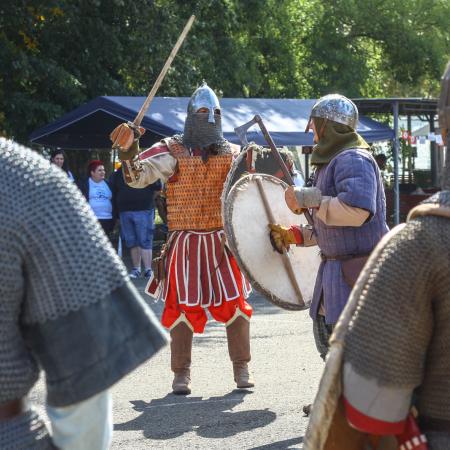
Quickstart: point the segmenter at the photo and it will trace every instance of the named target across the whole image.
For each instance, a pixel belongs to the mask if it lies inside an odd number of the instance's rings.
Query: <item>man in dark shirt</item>
[[[152,251],[154,227],[154,199],[155,195],[161,188],[161,183],[158,181],[142,189],[135,189],[128,186],[124,181],[121,169],[120,168],[111,175],[110,184],[113,194],[114,204],[114,208],[120,219],[121,237],[127,247],[130,251],[133,268],[129,274],[130,278],[137,278],[141,276],[141,261],[144,267],[144,277],[149,278],[152,272],[151,266],[152,258]]]

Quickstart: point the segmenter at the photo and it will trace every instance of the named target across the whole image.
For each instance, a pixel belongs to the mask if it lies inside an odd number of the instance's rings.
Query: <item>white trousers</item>
[[[112,399],[110,391],[106,390],[84,401],[65,407],[53,407],[46,405],[47,413],[51,423],[52,431],[52,439],[55,446],[62,450],[108,450],[111,444],[113,428],[112,411]]]

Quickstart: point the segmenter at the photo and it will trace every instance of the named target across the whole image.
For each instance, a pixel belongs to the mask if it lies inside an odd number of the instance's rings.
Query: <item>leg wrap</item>
[[[239,316],[234,318],[226,328],[227,334],[228,347],[230,358],[233,363],[234,378],[238,388],[254,387],[254,383],[248,371],[248,363],[251,359],[250,346],[249,319]]]
[[[331,336],[333,330],[333,326],[325,323],[325,317],[321,315],[317,315],[313,322],[313,333],[316,346],[321,358],[325,360],[327,354],[329,349],[329,340]]]
[[[190,375],[191,357],[193,333],[186,323],[181,322],[170,330],[171,340],[171,368],[174,373],[174,380],[172,385],[173,393],[183,395],[190,394]]]

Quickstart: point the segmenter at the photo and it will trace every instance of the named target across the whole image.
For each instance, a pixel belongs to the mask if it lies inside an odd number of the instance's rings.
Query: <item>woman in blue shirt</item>
[[[89,163],[88,168],[89,176],[79,187],[82,192],[88,201],[93,211],[103,228],[108,237],[114,228],[114,219],[112,197],[112,192],[107,181],[105,179],[105,169],[102,161],[98,160],[94,160]]]

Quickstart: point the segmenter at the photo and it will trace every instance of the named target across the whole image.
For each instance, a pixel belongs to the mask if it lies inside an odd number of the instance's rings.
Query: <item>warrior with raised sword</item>
[[[221,122],[221,109],[217,96],[207,84],[203,83],[193,94],[189,102],[183,134],[167,138],[140,153],[138,142],[141,130],[123,123],[113,134],[135,132],[135,137],[130,148],[121,148],[119,152],[125,179],[130,187],[142,188],[160,179],[167,184],[167,215],[169,235],[163,257],[161,270],[150,279],[147,288],[147,293],[165,302],[161,323],[171,331],[171,368],[174,373],[173,393],[184,395],[191,393],[190,370],[193,333],[203,333],[207,320],[207,310],[216,321],[225,323],[230,357],[233,364],[234,379],[238,388],[254,387],[254,383],[248,369],[250,358],[250,342],[249,323],[253,308],[246,302],[251,288],[241,272],[235,259],[225,244],[221,212],[221,197],[224,184],[230,170],[234,157],[232,146],[223,136]]]

